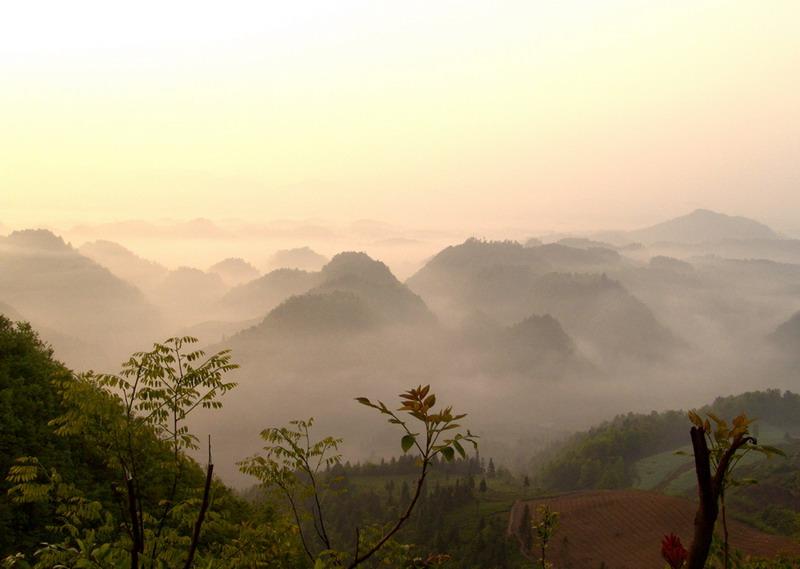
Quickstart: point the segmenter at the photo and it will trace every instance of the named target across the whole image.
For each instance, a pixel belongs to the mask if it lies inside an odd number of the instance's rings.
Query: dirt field
[[[689,500],[645,491],[624,490],[579,492],[514,504],[509,522],[509,531],[517,534],[524,506],[527,502],[533,517],[538,504],[549,504],[553,510],[560,513],[559,527],[548,551],[548,559],[552,560],[556,569],[598,569],[603,565],[608,569],[662,569],[665,565],[660,555],[660,542],[665,534],[673,532],[680,536],[686,547],[691,540],[695,504]],[[766,534],[741,523],[729,520],[732,547],[754,556],[771,556],[781,553],[800,555],[800,544],[788,538]]]

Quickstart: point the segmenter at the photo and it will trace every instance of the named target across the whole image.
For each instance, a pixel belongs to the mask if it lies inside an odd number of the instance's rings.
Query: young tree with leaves
[[[135,353],[123,365],[119,375],[95,375],[91,373],[60,380],[59,387],[65,412],[52,422],[58,435],[80,437],[89,445],[101,452],[108,468],[118,473],[120,482],[115,489],[121,496],[124,525],[129,538],[130,568],[137,569],[142,565],[156,566],[161,558],[165,530],[174,517],[185,512],[185,504],[177,499],[180,489],[188,499],[190,490],[183,485],[188,463],[184,451],[198,448],[198,441],[185,424],[189,415],[198,408],[215,409],[221,407],[220,397],[236,385],[225,380],[225,374],[236,368],[227,350],[208,356],[201,350],[185,349],[198,341],[191,337],[181,337],[154,344],[152,351]],[[199,508],[181,565],[187,569],[192,566],[210,500],[213,471],[209,443],[209,458]],[[31,468],[39,466],[23,461],[12,482],[16,482],[20,500],[26,497],[25,484],[31,485]],[[169,473],[170,481],[165,484],[164,473]],[[57,490],[60,486],[51,484],[48,488]]]
[[[468,430],[461,432],[459,421],[467,415],[454,413],[452,407],[436,408],[436,397],[427,386],[420,386],[400,394],[401,406],[394,411],[381,401],[374,402],[364,397],[356,398],[358,402],[388,417],[390,423],[399,426],[403,433],[400,443],[403,452],[416,451],[419,468],[409,499],[397,519],[384,527],[356,529],[351,551],[334,547],[325,522],[324,501],[326,487],[320,480],[321,468],[341,462],[337,449],[342,440],[329,437],[314,442],[309,432],[314,421],[293,421],[289,427],[265,429],[261,435],[266,443],[263,454],[254,456],[240,463],[240,470],[257,478],[267,487],[277,487],[284,493],[300,529],[304,548],[309,559],[318,567],[331,566],[352,569],[368,561],[387,545],[409,519],[421,497],[425,481],[436,459],[441,456],[445,461],[452,461],[456,454],[466,459],[466,452],[462,443],[470,443],[477,449],[477,437]],[[317,540],[323,549],[312,547],[310,538],[304,533],[298,497],[308,496],[311,506],[309,514]]]
[[[736,480],[733,475],[741,460],[751,452],[759,453],[768,457],[785,454],[780,449],[767,445],[760,445],[750,433],[750,427],[754,421],[743,414],[736,416],[730,425],[726,421],[710,412],[704,420],[696,412],[690,411],[688,415],[693,425],[690,432],[694,454],[695,469],[698,483],[699,505],[694,524],[694,535],[686,563],[687,569],[704,569],[713,539],[715,525],[722,505],[723,539],[723,552],[725,569],[729,568],[730,556],[728,552],[728,533],[724,499],[726,489],[732,486],[753,483],[748,480]]]
[[[549,505],[543,504],[538,507],[536,518],[532,523],[532,527],[534,531],[536,540],[538,541],[540,549],[540,565],[541,569],[548,569],[552,566],[546,559],[547,550],[554,534],[557,529],[559,520],[559,514],[551,509]]]

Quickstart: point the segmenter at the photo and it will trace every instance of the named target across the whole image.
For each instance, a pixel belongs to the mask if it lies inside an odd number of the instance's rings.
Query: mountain
[[[679,492],[691,486],[691,476],[679,481],[671,474],[679,474],[685,466],[691,464],[691,458],[684,455],[677,455],[672,452],[690,444],[689,433],[690,423],[684,411],[671,410],[658,413],[629,413],[620,415],[559,442],[532,460],[538,472],[538,480],[545,490],[563,491],[588,489],[637,487],[644,489],[660,489]],[[697,410],[702,415],[711,412],[728,420],[745,411],[748,416],[758,418],[753,432],[763,444],[785,444],[800,432],[800,394],[771,389],[718,398]],[[659,460],[657,464],[651,458]]]
[[[286,269],[274,271],[257,280],[232,290],[223,300],[222,305],[241,311],[261,307],[283,295],[290,295],[293,288],[305,290],[284,300],[269,312],[262,323],[241,333],[251,337],[262,332],[271,334],[277,331],[291,333],[340,332],[346,334],[383,325],[434,323],[434,318],[421,299],[396,279],[387,266],[363,253],[345,252],[337,255],[317,273]]]
[[[409,287],[426,299],[447,300],[459,295],[465,304],[482,298],[492,302],[523,294],[534,278],[550,272],[595,271],[616,267],[624,261],[617,251],[601,247],[578,248],[556,243],[522,245],[514,241],[485,241],[471,238],[459,245],[447,247],[435,256],[406,282]],[[487,292],[492,298],[485,298]]]
[[[743,240],[758,239],[779,239],[779,235],[769,227],[757,221],[745,217],[731,216],[704,209],[698,209],[690,213],[646,228],[630,232],[627,235],[630,240],[650,244],[659,242],[696,243],[721,241],[731,239]]]
[[[366,302],[376,313],[381,315],[389,323],[432,323],[434,318],[422,299],[396,278],[384,263],[374,260],[364,253],[344,252],[336,255],[321,271],[322,281],[312,292],[321,292],[340,291],[353,293]]]
[[[227,258],[211,266],[206,272],[219,275],[228,286],[233,286],[245,283],[254,280],[260,276],[259,271],[251,264],[241,258]]]
[[[220,311],[228,317],[237,318],[251,318],[262,317],[282,302],[292,296],[305,293],[320,283],[322,279],[321,273],[303,271],[298,269],[276,269],[256,279],[233,288],[225,294],[219,303]]]
[[[619,489],[636,489],[686,497],[696,497],[696,481],[691,454],[689,431],[691,424],[684,411],[672,411],[624,414],[554,444],[531,459],[537,482],[545,492],[572,492],[580,490]],[[751,431],[760,444],[780,447],[786,454],[786,458],[751,456],[737,468],[737,479],[753,478],[759,482],[755,486],[744,485],[728,496],[728,508],[735,517],[772,532],[792,535],[797,530],[793,520],[800,505],[800,497],[793,491],[790,480],[797,478],[800,468],[800,394],[772,389],[719,398],[697,410],[702,417],[711,412],[727,421],[742,413],[757,419]]]
[[[292,297],[271,311],[257,328],[273,331],[278,331],[282,334],[338,334],[365,331],[378,325],[380,320],[377,314],[369,308],[366,302],[355,294],[341,291],[333,291],[328,293],[310,293]]]
[[[575,367],[579,357],[577,346],[558,321],[548,314],[540,316],[533,315],[505,329],[499,337],[496,353],[503,356],[508,370],[527,375],[540,375],[544,373],[558,377]]]
[[[655,256],[650,259],[648,264],[649,268],[670,273],[687,274],[692,274],[695,269],[691,263],[678,259],[666,256]]]
[[[158,263],[140,257],[120,244],[111,241],[101,240],[84,243],[79,249],[80,253],[109,269],[112,273],[124,280],[133,284],[148,292],[160,284],[168,273],[168,269]]]
[[[519,320],[521,313],[516,305],[516,299],[524,295],[534,278],[554,269],[551,264],[538,255],[538,247],[524,247],[515,241],[485,241],[472,238],[459,245],[447,247],[438,253],[405,282],[408,287],[423,298],[439,317],[446,321],[457,322],[477,309],[508,324]]]
[[[614,250],[615,246],[609,243],[603,242],[581,237],[566,237],[558,240],[557,243],[565,246],[583,249],[594,249],[592,248],[610,249]]]
[[[248,319],[250,320],[230,321],[210,320],[182,328],[177,331],[177,336],[191,336],[196,338],[200,341],[202,346],[213,345],[226,341],[228,338],[241,331],[251,327],[259,323],[263,319]]]
[[[153,292],[153,299],[175,322],[183,324],[193,324],[204,321],[209,320],[209,315],[213,313],[215,304],[223,297],[227,289],[226,285],[218,274],[205,272],[191,267],[181,267],[169,272],[158,287]]]
[[[97,347],[95,357],[82,362],[83,367],[95,365],[108,353],[128,353],[139,347],[141,341],[151,341],[160,324],[159,314],[138,289],[122,280],[66,243],[61,238],[46,230],[23,230],[0,239],[0,298],[15,308],[28,319],[38,325]],[[57,357],[70,361],[70,355],[65,347],[54,341]]]
[[[787,354],[796,358],[800,353],[800,311],[798,311],[786,321],[779,325],[769,337],[769,341],[775,346]]]
[[[267,261],[267,269],[272,270],[283,268],[305,270],[310,271],[318,271],[328,262],[327,258],[307,247],[289,249],[276,251]]]
[[[570,334],[581,339],[598,351],[598,355],[609,359],[624,355],[645,359],[662,360],[682,344],[670,331],[659,322],[648,306],[635,297],[619,282],[609,278],[604,274],[572,274],[552,273],[539,278],[534,282],[526,304],[529,311],[551,314],[561,322]]]
[[[515,242],[488,242],[471,239],[460,245],[446,248],[408,280],[407,284],[444,320],[458,320],[476,310],[509,326],[525,315],[549,314],[563,326],[566,333],[604,357],[611,358],[621,355],[660,358],[670,353],[678,343],[671,333],[660,323],[650,309],[618,282],[604,275],[604,268],[619,270],[626,262],[617,251],[601,247],[578,248],[559,244],[553,244],[525,247]]]
[[[224,239],[233,237],[232,233],[218,226],[211,220],[204,218],[197,218],[185,221],[169,221],[156,223],[140,220],[129,220],[117,222],[78,225],[70,230],[70,235],[79,235],[85,238],[91,238],[95,236],[114,237],[121,239],[136,238],[178,239],[183,240],[206,239]]]

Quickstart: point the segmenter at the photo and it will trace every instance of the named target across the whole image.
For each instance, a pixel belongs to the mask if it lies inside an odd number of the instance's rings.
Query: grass
[[[658,490],[670,495],[682,495],[693,488],[696,483],[694,471],[691,467],[692,460],[691,456],[692,450],[690,444],[682,447],[656,454],[640,460],[635,463],[636,481],[633,487],[642,490]],[[779,444],[785,440],[785,430],[773,426],[768,423],[757,423],[757,440],[763,444]],[[746,457],[742,464],[750,464],[760,459],[758,455]],[[688,455],[675,455],[676,451],[682,451]]]
[[[682,451],[691,454],[691,446],[687,445],[678,449],[663,452],[637,461],[634,466],[636,477],[634,488],[642,490],[653,490],[660,486],[679,470],[692,462],[691,456],[679,455],[675,455],[676,451]]]

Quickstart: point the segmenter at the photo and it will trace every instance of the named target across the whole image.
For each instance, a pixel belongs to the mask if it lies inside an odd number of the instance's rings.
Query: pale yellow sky
[[[417,226],[631,227],[701,206],[756,217],[784,229],[800,229],[800,1],[746,1],[405,1],[234,2],[119,2],[79,1],[13,2],[4,7],[0,24],[0,222],[9,225],[190,217],[263,219],[320,217],[344,221],[368,217]]]

